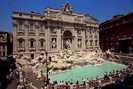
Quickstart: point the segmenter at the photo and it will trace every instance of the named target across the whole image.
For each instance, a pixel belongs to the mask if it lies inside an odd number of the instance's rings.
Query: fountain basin
[[[59,82],[61,81],[70,82],[76,83],[78,81],[81,83],[87,79],[90,80],[98,78],[103,78],[106,73],[112,72],[117,70],[121,70],[127,67],[128,66],[122,65],[124,64],[120,64],[113,62],[106,61],[101,64],[97,65],[87,65],[79,67],[71,68],[73,69],[66,70],[62,72],[54,74],[52,74],[48,77],[50,78],[50,82],[56,81]]]

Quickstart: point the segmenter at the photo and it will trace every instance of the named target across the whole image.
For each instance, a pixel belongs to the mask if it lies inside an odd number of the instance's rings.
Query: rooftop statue
[[[63,13],[68,14],[72,14],[72,8],[70,4],[68,3],[66,3],[62,9]]]

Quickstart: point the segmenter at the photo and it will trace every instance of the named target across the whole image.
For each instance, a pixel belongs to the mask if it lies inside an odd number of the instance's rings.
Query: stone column
[[[29,47],[29,40],[26,36],[25,41],[25,53],[28,57],[29,49],[28,50]]]
[[[97,37],[98,43],[97,43],[99,50],[100,48],[99,37],[99,29],[97,29]]]
[[[63,49],[63,36],[61,32],[61,49]]]
[[[61,49],[64,49],[64,46],[63,43],[64,45],[63,40],[64,28],[61,28]]]
[[[16,34],[18,29],[15,27],[13,27],[13,54],[16,54],[17,52],[17,39]]]
[[[75,39],[76,38],[73,38],[72,37],[71,49],[72,50],[74,50],[75,43],[74,45],[75,41],[74,43]],[[75,32],[73,28],[69,28],[71,33],[72,33],[72,36],[74,37],[75,34],[74,35]]]
[[[76,50],[77,50],[77,39],[78,41],[77,35],[77,31],[78,30],[74,29],[73,34],[74,37],[73,42],[73,49]]]
[[[86,48],[85,45],[85,38],[86,40],[85,35],[85,28],[82,32],[82,49],[84,50]]]
[[[35,46],[36,44],[36,56],[40,55],[41,51],[40,53],[40,47],[39,43],[40,45],[39,38],[40,40],[39,36],[35,36],[37,37],[34,39],[36,39],[35,43],[36,41]],[[38,35],[38,31],[37,34]]]
[[[55,30],[57,30],[57,50],[61,50],[62,41],[61,38],[61,29],[60,28]]]
[[[50,27],[47,28],[45,34],[46,32],[46,50],[49,51],[50,51],[50,45],[51,47],[50,41],[51,43],[50,34]]]
[[[25,29],[25,55],[28,56],[30,55],[28,55],[29,53],[29,48],[28,50],[29,46],[29,39],[28,32],[30,28],[30,25],[28,29],[25,27],[26,31]],[[25,24],[29,25],[29,24],[26,20]]]

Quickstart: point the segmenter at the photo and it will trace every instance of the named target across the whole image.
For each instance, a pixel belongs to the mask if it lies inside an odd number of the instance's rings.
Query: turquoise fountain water
[[[67,81],[67,82],[69,81],[74,83],[78,80],[81,84],[83,82],[81,81],[88,79],[88,80],[95,79],[97,78],[95,77],[101,78],[107,73],[112,72],[114,70],[122,70],[122,69],[127,67],[124,65],[112,62],[109,62],[107,61],[101,64],[96,66],[94,65],[87,65],[80,67],[73,68],[69,70],[67,70],[63,72],[55,74],[52,75],[52,74],[48,77],[50,77],[50,82],[56,81],[58,82],[63,81]]]

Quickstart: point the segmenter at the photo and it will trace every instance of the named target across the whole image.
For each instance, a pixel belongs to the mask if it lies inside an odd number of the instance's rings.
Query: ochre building
[[[12,42],[12,34],[8,32],[0,31],[0,60],[6,60],[8,56],[12,55],[12,47],[13,49]]]
[[[98,50],[99,48],[99,26],[97,20],[93,17],[89,15],[81,14],[73,12],[70,4],[68,3],[61,7],[63,8],[57,9],[47,8],[42,14],[33,12],[29,13],[23,12],[13,12],[12,18],[13,22],[13,51],[14,55],[26,55],[32,58],[33,58],[42,53],[43,52],[48,51],[48,53],[56,53],[63,49],[70,49],[73,51],[80,51],[82,50],[87,51]]]
[[[111,19],[102,23],[101,25],[100,23],[100,43],[101,49],[106,50],[110,49],[116,52],[125,53],[133,53],[133,13],[130,13],[126,15],[119,15],[115,16]]]

